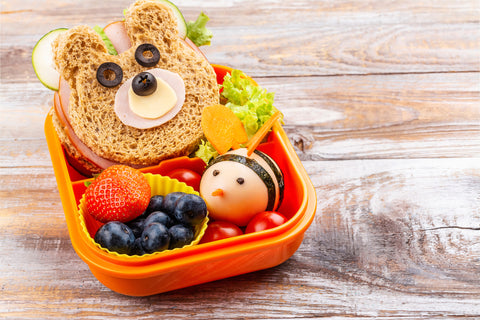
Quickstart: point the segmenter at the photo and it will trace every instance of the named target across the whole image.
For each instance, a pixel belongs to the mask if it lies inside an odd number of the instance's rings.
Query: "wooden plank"
[[[203,48],[211,62],[233,66],[256,76],[369,74],[468,71],[479,71],[478,54],[480,47],[480,32],[475,22],[480,10],[478,2],[447,3],[441,6],[433,2],[419,4],[415,1],[400,2],[390,9],[380,0],[367,5],[357,4],[346,1],[332,3],[328,1],[301,1],[292,6],[285,6],[279,1],[255,3],[250,1],[233,4],[226,2],[207,2],[201,7],[188,2],[178,2],[179,6],[187,9],[187,20],[192,19],[203,9],[211,16],[211,28],[215,35],[212,46]],[[85,1],[59,2],[46,1],[33,3],[26,2],[18,7],[5,4],[3,18],[1,51],[2,77],[17,82],[34,78],[29,64],[31,51],[36,41],[49,30],[60,27],[69,27],[80,24],[105,25],[111,20],[120,19],[122,10],[129,4],[128,0],[111,6],[98,1]],[[18,30],[16,20],[33,22]],[[232,10],[242,19],[233,19],[228,9]]]
[[[400,2],[387,2],[376,0],[365,2],[360,2],[348,0],[330,1],[326,0],[300,0],[293,2],[287,2],[280,0],[259,1],[249,0],[233,2],[228,0],[207,0],[202,2],[183,0],[178,0],[174,3],[179,7],[187,21],[194,20],[202,10],[210,16],[219,16],[209,22],[213,27],[238,26],[263,26],[300,23],[305,28],[323,23],[329,23],[341,26],[352,24],[369,24],[378,26],[379,22],[386,24],[426,24],[440,23],[444,24],[467,23],[473,23],[477,21],[480,6],[477,1],[469,0],[460,2],[431,0],[419,2],[412,0],[407,0]],[[26,0],[19,3],[8,2],[3,4],[1,11],[6,21],[14,20],[14,16],[31,17],[32,23],[17,31],[16,34],[29,34],[35,30],[33,24],[40,26],[44,23],[54,24],[56,20],[77,24],[87,17],[93,21],[83,23],[108,23],[107,19],[117,19],[122,18],[122,12],[133,2],[129,0],[124,0],[108,3],[91,0],[65,0],[61,1],[43,0]]]
[[[260,85],[275,93],[276,106],[285,114],[285,128],[302,160],[342,159],[411,158],[452,157],[480,157],[480,84],[477,73],[462,73],[458,74],[424,74],[324,77],[270,78],[259,80]]]
[[[479,159],[466,159],[373,160],[308,162],[304,163],[317,190],[317,212],[315,225],[311,228],[313,235],[305,241],[317,249],[311,258],[318,264],[317,268],[333,269],[339,272],[349,270],[345,276],[380,286],[404,291],[423,293],[458,292],[480,294],[479,264],[480,254],[480,199],[479,194],[480,170]]]

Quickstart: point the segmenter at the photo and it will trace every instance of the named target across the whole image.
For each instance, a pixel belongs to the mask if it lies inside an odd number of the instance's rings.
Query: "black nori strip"
[[[258,155],[267,162],[267,163],[270,167],[274,173],[278,183],[279,189],[279,200],[277,208],[280,207],[281,204],[283,200],[284,194],[284,186],[285,188],[283,174],[280,168],[275,163],[272,158],[263,152],[262,152],[258,150],[254,150],[254,153]]]

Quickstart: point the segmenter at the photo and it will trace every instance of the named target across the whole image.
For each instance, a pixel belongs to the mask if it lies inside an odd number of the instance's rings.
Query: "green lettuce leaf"
[[[233,70],[231,75],[226,74],[222,87],[223,89],[222,94],[227,100],[226,106],[232,110],[243,123],[249,139],[255,134],[258,130],[277,110],[273,105],[274,99],[274,94],[268,92],[264,89],[252,83],[241,70]]]
[[[196,21],[191,21],[187,22],[187,36],[196,46],[211,45],[211,40],[213,36],[212,32],[208,29],[206,27],[207,22],[209,21],[209,17],[202,12],[201,12]]]
[[[100,35],[107,48],[109,54],[114,55],[118,55],[118,53],[114,47],[112,43],[108,37],[100,26],[96,25],[93,29]]]
[[[202,140],[201,143],[198,148],[194,155],[197,157],[201,158],[207,165],[211,159],[217,156],[218,156],[218,154],[209,141],[206,141]]]

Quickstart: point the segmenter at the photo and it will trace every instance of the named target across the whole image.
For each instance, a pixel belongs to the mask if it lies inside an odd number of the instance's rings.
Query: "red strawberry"
[[[103,171],[87,188],[85,194],[85,198],[87,210],[95,219],[101,222],[115,221],[126,222],[133,220],[145,211],[149,203],[151,195],[151,189],[146,179],[140,171],[130,167],[122,165],[114,165]]]

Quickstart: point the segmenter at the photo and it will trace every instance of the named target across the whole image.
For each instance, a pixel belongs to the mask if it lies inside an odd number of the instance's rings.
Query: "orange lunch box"
[[[79,256],[89,267],[94,276],[108,288],[122,294],[134,296],[147,296],[276,266],[285,261],[295,253],[302,241],[305,232],[312,222],[316,211],[316,197],[314,188],[306,172],[281,126],[277,124],[268,136],[267,141],[259,145],[258,149],[270,155],[280,167],[284,175],[285,183],[285,195],[281,207],[277,210],[287,217],[288,221],[282,225],[271,229],[230,238],[168,251],[146,256],[113,255],[95,246],[81,227],[78,206],[85,189],[85,178],[69,165],[49,114],[45,122],[45,132],[72,245]],[[165,175],[176,168],[187,168],[202,174],[206,164],[199,158],[181,157],[163,161],[158,165],[141,169],[145,173]],[[228,67],[213,65],[216,72],[218,82],[222,83],[224,75],[232,70]]]

